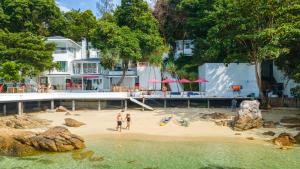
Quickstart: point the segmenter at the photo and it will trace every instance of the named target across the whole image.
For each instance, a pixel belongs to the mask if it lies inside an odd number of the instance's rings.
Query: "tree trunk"
[[[122,73],[123,71],[122,76],[119,81],[118,80],[117,86],[120,86],[124,80],[126,75],[126,73],[128,69],[128,62],[126,61],[125,60],[122,64],[122,69],[123,67]]]
[[[260,70],[261,66],[260,64],[257,60],[255,63],[255,71],[256,79],[259,90],[259,95],[261,100],[263,104],[266,104],[267,102],[266,98],[267,99],[263,91],[262,81],[261,76],[261,72],[260,74],[261,68]]]
[[[86,37],[86,52],[87,58],[90,58],[89,45],[88,46],[89,41]]]

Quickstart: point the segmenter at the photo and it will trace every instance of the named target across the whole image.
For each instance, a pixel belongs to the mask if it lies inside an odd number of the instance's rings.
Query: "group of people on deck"
[[[123,121],[121,113],[118,113],[117,118],[116,117],[117,124],[116,131],[117,131],[121,132],[122,128],[122,123],[125,121]],[[125,117],[126,123],[127,121],[125,129],[129,130],[130,128],[131,119],[130,114],[127,113]]]

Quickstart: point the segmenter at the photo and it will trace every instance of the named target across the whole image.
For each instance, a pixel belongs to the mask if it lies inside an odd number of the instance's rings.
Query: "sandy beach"
[[[223,139],[221,140],[236,138],[236,140],[247,140],[248,137],[252,137],[256,140],[269,140],[274,137],[262,135],[263,132],[272,131],[278,134],[285,132],[295,134],[299,132],[294,129],[288,129],[283,127],[254,129],[246,131],[235,131],[228,127],[224,126],[217,126],[214,121],[202,119],[200,118],[200,114],[208,114],[217,112],[227,113],[233,115],[237,114],[229,109],[209,109],[201,108],[189,109],[176,108],[172,109],[158,109],[154,111],[142,111],[138,109],[130,109],[125,112],[122,112],[122,117],[125,118],[126,113],[130,113],[132,118],[131,129],[129,130],[124,129],[120,132],[116,131],[116,115],[122,111],[120,110],[103,110],[99,111],[91,110],[79,110],[71,113],[71,115],[67,115],[63,112],[46,113],[44,112],[30,114],[42,119],[52,120],[51,126],[64,126],[64,118],[71,118],[87,124],[77,128],[71,127],[67,127],[72,133],[77,134],[87,139],[91,139],[97,137],[117,137],[139,139],[182,140],[188,140],[209,139],[214,140]],[[283,116],[299,116],[299,111],[295,110],[271,110],[269,111],[262,111],[263,118],[266,120],[271,120],[275,122],[279,121]],[[190,124],[188,127],[180,126],[174,121],[178,118],[185,118],[189,120]],[[162,118],[173,115],[172,120],[165,126],[160,126],[159,123]],[[45,128],[40,128],[36,129],[32,129],[31,131],[41,132],[47,129]],[[123,127],[127,124],[124,122]]]

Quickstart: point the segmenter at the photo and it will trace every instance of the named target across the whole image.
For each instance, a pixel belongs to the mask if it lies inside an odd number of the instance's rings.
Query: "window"
[[[58,61],[57,64],[58,62],[58,66],[57,71],[60,72],[67,72],[67,68],[68,70],[67,65],[67,61]]]
[[[190,49],[190,44],[191,43],[187,42],[185,44],[185,49]]]
[[[94,74],[97,73],[97,63],[83,63],[83,73],[86,74],[90,73]]]
[[[81,63],[74,63],[73,66],[73,73],[76,74],[81,74],[82,70],[81,72]]]
[[[67,53],[67,49],[64,47],[57,47],[54,52],[56,54],[58,54]]]

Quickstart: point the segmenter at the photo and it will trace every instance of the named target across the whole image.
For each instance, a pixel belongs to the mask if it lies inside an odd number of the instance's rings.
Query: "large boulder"
[[[16,115],[17,116],[11,116],[1,117],[0,120],[0,125],[1,127],[5,127],[19,129],[25,129],[36,128],[45,127],[49,125],[51,121],[46,120],[37,118],[29,115],[24,115],[20,116]]]
[[[49,129],[46,131],[33,137],[25,138],[18,138],[16,139],[24,144],[29,145],[33,147],[37,150],[55,152],[61,152],[68,151],[76,149],[81,149],[85,147],[84,140],[80,137],[71,133],[70,133],[68,129],[64,127],[57,126]]]
[[[83,125],[85,125],[85,123],[83,123],[71,118],[65,118],[65,125],[69,127],[79,127]]]
[[[240,110],[238,112],[238,116],[236,116],[234,120],[232,125],[233,129],[239,131],[262,127],[263,123],[261,112],[259,109],[259,105],[260,103],[256,100],[250,101],[246,100],[242,102],[240,106]]]
[[[282,149],[286,149],[292,147],[296,142],[296,141],[292,135],[288,133],[282,133],[277,137],[276,137],[272,140],[274,144],[279,146]]]
[[[68,112],[69,110],[63,106],[60,106],[56,108],[56,112]]]

